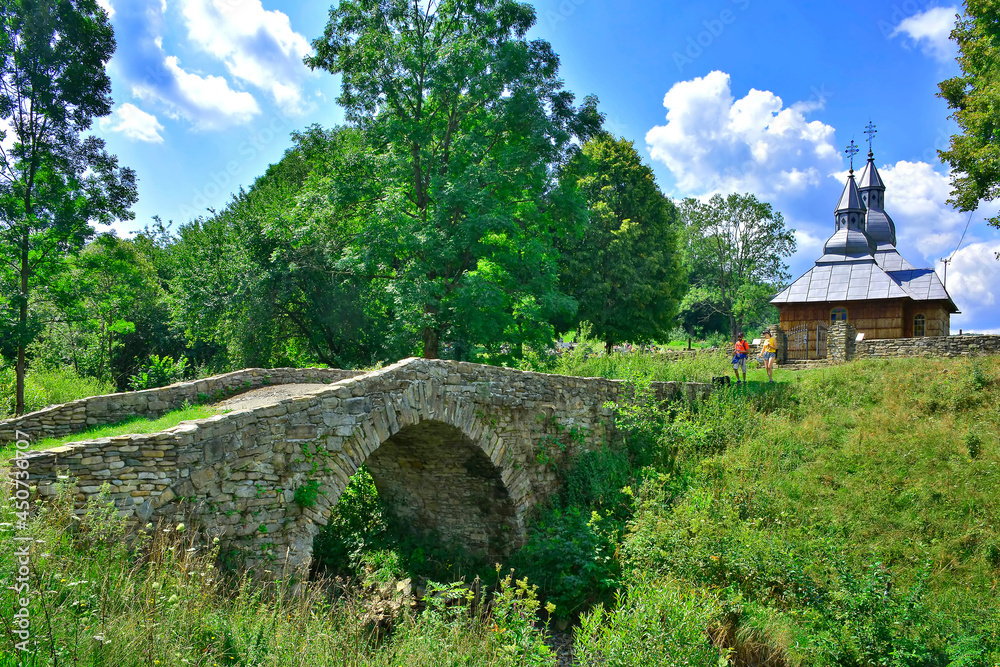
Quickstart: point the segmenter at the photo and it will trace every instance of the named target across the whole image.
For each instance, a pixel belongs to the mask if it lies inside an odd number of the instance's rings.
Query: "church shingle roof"
[[[895,225],[883,209],[885,186],[874,164],[873,155],[869,153],[867,164],[857,184],[852,170],[835,211],[836,230],[824,246],[824,255],[817,260],[814,266],[771,300],[772,305],[907,298],[917,301],[944,301],[951,313],[959,312],[953,301],[933,269],[918,269],[903,258],[896,248]]]

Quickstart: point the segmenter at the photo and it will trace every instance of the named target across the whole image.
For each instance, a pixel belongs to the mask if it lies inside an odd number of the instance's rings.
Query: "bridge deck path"
[[[270,386],[251,390],[220,402],[212,406],[224,410],[234,411],[241,410],[248,410],[274,404],[286,399],[303,396],[313,390],[328,387],[324,384],[306,383],[290,384]]]

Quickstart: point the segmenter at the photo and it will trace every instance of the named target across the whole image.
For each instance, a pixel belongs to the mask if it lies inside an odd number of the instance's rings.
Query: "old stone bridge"
[[[52,495],[58,475],[67,476],[75,485],[79,506],[107,485],[120,513],[132,522],[185,521],[220,537],[225,547],[240,549],[247,566],[274,573],[308,567],[313,541],[352,476],[363,463],[370,472],[395,524],[486,555],[503,555],[524,542],[526,519],[534,506],[557,490],[556,466],[569,466],[577,453],[616,442],[611,404],[628,391],[621,381],[540,374],[475,364],[410,358],[371,373],[309,369],[251,370],[160,389],[85,399],[0,424],[0,441],[13,439],[15,428],[37,438],[119,420],[128,414],[158,415],[193,399],[267,384],[326,381],[332,384],[271,404],[184,423],[161,433],[115,437],[77,443],[28,455],[28,471],[39,496]],[[710,392],[706,384],[654,383],[658,398],[697,400]]]

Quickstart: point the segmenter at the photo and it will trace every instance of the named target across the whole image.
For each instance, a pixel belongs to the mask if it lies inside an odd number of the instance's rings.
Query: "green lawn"
[[[44,450],[71,443],[130,434],[156,433],[178,425],[181,421],[204,419],[225,412],[212,406],[193,406],[170,412],[156,419],[152,419],[137,417],[114,424],[96,427],[74,434],[58,438],[48,438],[32,443],[30,451]],[[14,455],[14,447],[8,446],[0,450],[0,463],[8,461]]]

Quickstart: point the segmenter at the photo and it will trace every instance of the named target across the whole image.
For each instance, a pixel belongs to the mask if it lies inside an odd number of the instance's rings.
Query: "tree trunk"
[[[424,346],[423,353],[423,357],[427,359],[439,359],[439,331],[431,327],[425,327],[423,330],[423,340]]]
[[[610,356],[613,352],[613,343],[612,339],[608,338],[605,342],[605,351],[606,355]]]
[[[21,240],[20,277],[20,299],[18,321],[18,335],[16,369],[16,393],[15,416],[20,416],[24,414],[25,408],[24,396],[25,390],[26,359],[25,352],[25,335],[27,330],[28,306],[29,240],[26,228]]]
[[[737,335],[739,332],[739,325],[734,315],[730,313],[728,316],[730,322],[731,336],[731,341],[734,342],[737,340]]]

